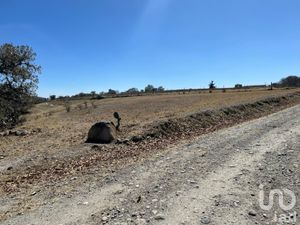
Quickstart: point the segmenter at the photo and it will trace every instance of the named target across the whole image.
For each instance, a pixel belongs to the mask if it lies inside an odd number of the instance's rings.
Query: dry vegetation
[[[220,92],[210,93],[205,92],[201,93],[175,94],[171,94],[122,98],[114,98],[99,100],[78,100],[67,103],[70,108],[70,113],[66,107],[66,103],[61,101],[54,101],[37,105],[32,110],[31,114],[26,116],[26,122],[19,128],[29,130],[41,129],[41,132],[33,135],[22,137],[8,136],[10,137],[1,137],[0,148],[0,156],[11,157],[23,156],[30,153],[38,154],[42,153],[50,154],[68,147],[84,143],[88,131],[91,126],[100,120],[113,120],[112,114],[116,111],[119,112],[122,118],[122,132],[119,138],[127,138],[141,133],[153,126],[157,122],[171,118],[182,117],[188,114],[205,110],[254,101],[270,96],[275,96],[295,92],[295,90],[276,90],[272,91],[264,90],[243,90],[239,91],[229,91],[225,93]]]

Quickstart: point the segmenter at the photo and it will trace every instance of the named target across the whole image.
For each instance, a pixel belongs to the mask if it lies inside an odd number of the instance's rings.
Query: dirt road
[[[300,204],[298,200],[291,210],[284,212],[279,206],[277,198],[275,198],[273,208],[265,212],[259,205],[260,185],[263,185],[266,197],[270,190],[287,188],[292,191],[299,199],[300,188],[300,170],[299,166],[300,158],[300,105],[296,106],[274,114],[206,135],[201,136],[192,143],[185,143],[155,156],[148,160],[120,171],[117,171],[104,182],[84,182],[76,195],[63,197],[54,203],[45,201],[36,210],[5,220],[3,224],[41,225],[70,224],[113,224],[117,225],[134,224],[166,224],[170,225],[185,224],[218,224],[286,224],[287,220],[276,222],[274,216],[282,214],[293,214],[289,224],[300,224],[300,219],[296,213],[300,213]],[[287,204],[292,202],[289,196],[284,196]]]

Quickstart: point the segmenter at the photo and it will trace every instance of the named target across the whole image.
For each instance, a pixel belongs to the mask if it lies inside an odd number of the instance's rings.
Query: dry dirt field
[[[142,144],[122,145],[104,145],[96,146],[84,144],[89,129],[92,125],[100,120],[112,120],[112,113],[118,111],[122,118],[121,125],[122,133],[118,136],[122,139],[145,132],[159,122],[171,119],[178,118],[209,109],[223,108],[222,107],[253,102],[274,96],[281,96],[300,91],[294,88],[293,90],[261,90],[235,91],[208,93],[171,94],[120,98],[113,98],[98,100],[78,100],[70,102],[72,111],[67,112],[63,102],[54,101],[37,105],[33,108],[30,114],[26,115],[26,122],[16,129],[24,129],[28,131],[36,131],[27,136],[11,136],[0,137],[0,196],[0,221],[29,211],[33,211],[42,205],[51,202],[57,202],[60,198],[76,194],[76,189],[82,185],[100,181],[105,183],[111,182],[110,177],[118,167],[117,162],[108,159],[124,155],[128,152],[126,160],[130,164],[138,161],[133,152],[155,148],[154,155],[161,147],[166,148],[173,143],[177,145],[181,138],[167,140],[155,140]],[[93,169],[86,170],[89,166]]]
[[[51,154],[52,152],[61,151],[61,149],[83,143],[86,139],[89,128],[95,123],[101,120],[113,120],[113,112],[118,111],[122,117],[121,126],[122,131],[120,137],[124,138],[141,133],[157,122],[171,118],[180,117],[196,112],[211,109],[259,100],[271,96],[277,96],[295,92],[295,90],[276,90],[272,91],[264,90],[250,90],[241,92],[231,91],[224,93],[219,92],[211,93],[173,94],[119,98],[112,98],[100,100],[77,100],[71,102],[71,111],[67,113],[63,102],[57,101],[36,105],[32,110],[31,114],[26,116],[26,122],[19,128],[27,130],[41,129],[41,132],[36,134],[25,137],[9,137],[1,138],[0,147],[0,155],[4,155],[8,157],[12,156],[16,157],[35,152],[36,154],[43,153]],[[87,101],[87,108],[84,106]],[[95,106],[95,109],[92,105],[92,101]]]

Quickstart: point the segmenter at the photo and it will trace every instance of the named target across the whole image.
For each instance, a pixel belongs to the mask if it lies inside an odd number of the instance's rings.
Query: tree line
[[[101,99],[107,96],[125,95],[128,94],[130,95],[148,93],[160,93],[165,92],[165,88],[162,86],[156,87],[152,85],[148,84],[145,88],[140,90],[137,88],[130,88],[126,91],[122,92],[119,91],[114,89],[110,89],[106,92],[101,91],[103,92],[96,93],[96,91],[93,91],[89,93],[80,93],[75,95],[69,96],[60,96],[56,97],[56,95],[50,95],[49,98],[50,100],[61,99],[78,99],[88,97],[94,99]],[[273,83],[269,86],[274,87],[300,87],[300,77],[294,76],[288,76],[288,77],[281,79],[279,82]],[[243,85],[239,83],[234,85],[234,89],[250,88],[267,87],[267,85],[261,85],[243,86]],[[212,80],[208,85],[208,89],[211,91],[215,89],[217,89],[216,83]],[[187,89],[192,91],[194,89]],[[223,91],[225,91],[225,88],[223,88]]]
[[[88,97],[88,98],[97,99],[101,99],[105,97],[105,96],[124,95],[128,94],[130,95],[144,93],[161,93],[165,91],[165,88],[162,86],[156,87],[152,85],[148,85],[143,89],[139,90],[138,88],[130,88],[126,91],[122,92],[118,91],[119,90],[110,89],[106,92],[101,92],[97,93],[96,91],[92,91],[89,93],[81,93],[70,96],[62,96],[50,95],[49,98],[50,100],[61,99],[78,99]]]

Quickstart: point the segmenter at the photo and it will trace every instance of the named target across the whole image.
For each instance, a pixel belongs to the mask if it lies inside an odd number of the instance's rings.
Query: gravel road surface
[[[77,224],[113,224],[117,225],[136,224],[163,224],[170,225],[185,224],[189,225],[200,224],[212,224],[216,225],[233,224],[245,225],[252,224],[300,224],[299,212],[300,214],[300,199],[291,210],[284,211],[278,203],[278,198],[274,198],[274,206],[268,211],[263,210],[259,205],[259,193],[265,193],[266,203],[268,194],[271,190],[282,190],[287,189],[293,192],[298,201],[300,190],[300,171],[299,167],[300,157],[300,104],[277,113],[232,127],[201,136],[191,143],[186,143],[159,154],[137,165],[128,167],[121,171],[116,171],[105,183],[89,182],[84,183],[76,195],[63,197],[54,203],[50,202],[44,202],[35,210],[6,220],[2,224],[47,225],[62,224],[66,225]],[[292,204],[291,196],[284,193],[285,205]],[[282,214],[286,215],[284,220]]]

